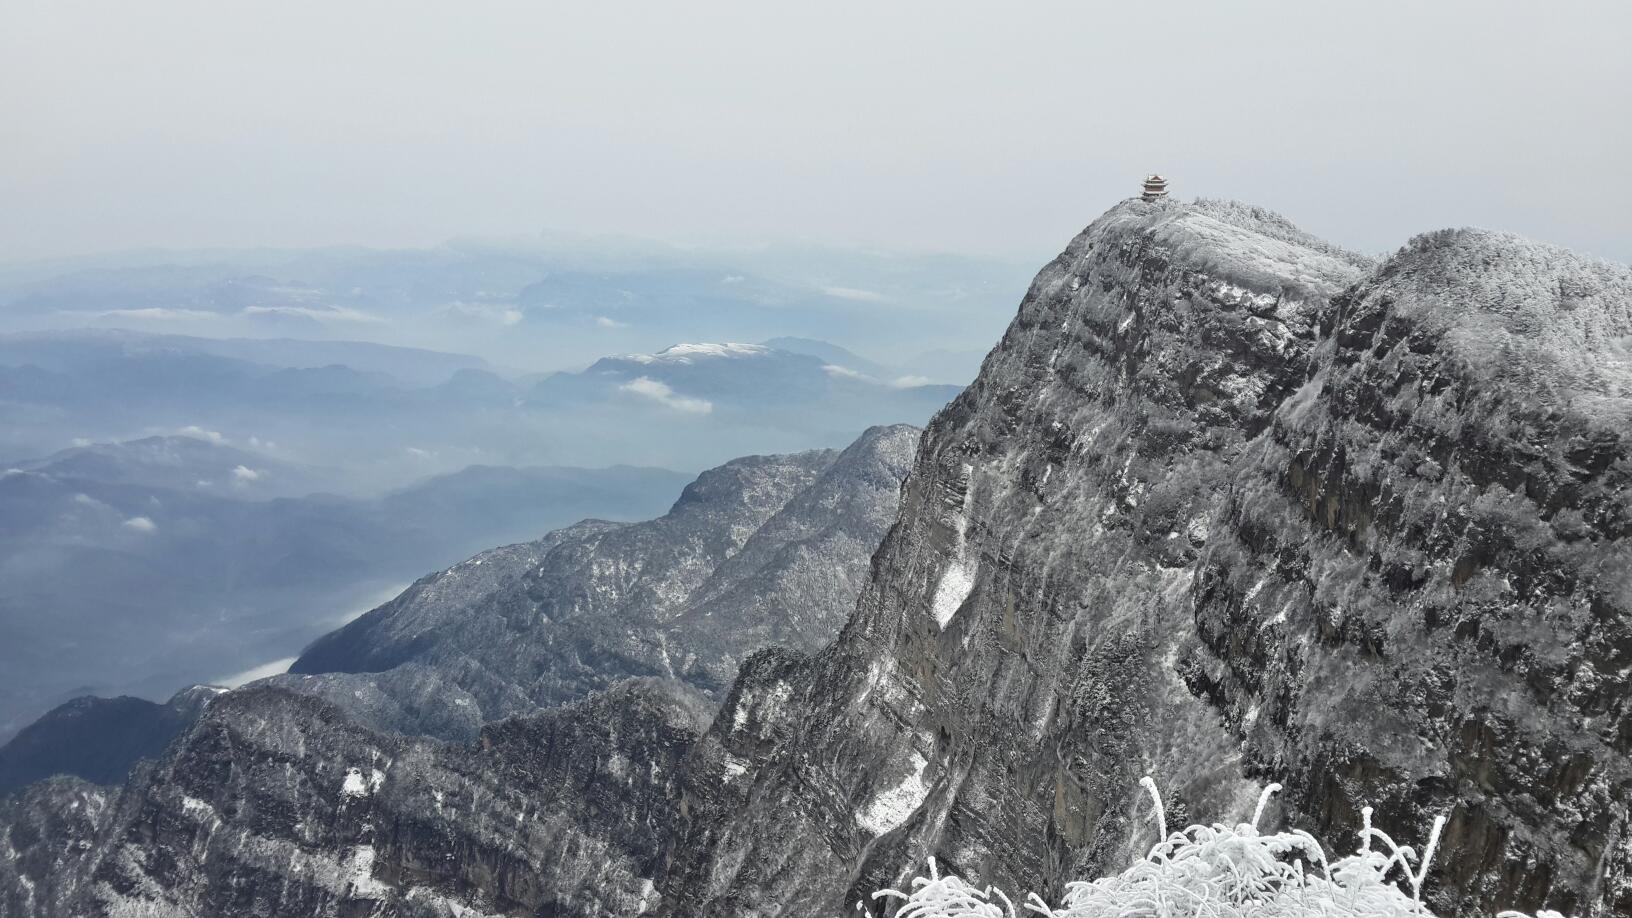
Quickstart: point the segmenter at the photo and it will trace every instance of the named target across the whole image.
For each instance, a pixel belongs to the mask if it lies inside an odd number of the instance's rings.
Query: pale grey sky
[[[1394,247],[1419,230],[1469,224],[1508,229],[1622,260],[1632,259],[1632,2],[1590,2],[966,2],[490,2],[165,0],[8,0],[0,5],[0,261],[146,246],[426,245],[451,236],[529,233],[541,228],[715,242],[787,239],[1046,257],[1153,168],[1169,174],[1175,195],[1235,197],[1277,209],[1317,234],[1369,252]]]

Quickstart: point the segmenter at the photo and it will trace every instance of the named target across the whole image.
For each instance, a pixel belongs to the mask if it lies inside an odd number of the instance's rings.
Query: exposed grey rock
[[[628,677],[649,676],[682,680],[711,696],[727,687],[744,655],[775,642],[812,651],[830,639],[851,610],[867,569],[868,559],[893,517],[917,429],[897,426],[871,429],[847,450],[739,459],[699,476],[665,517],[639,524],[584,523],[536,542],[489,551],[418,582],[401,596],[315,643],[291,668],[293,673],[384,672],[411,662],[429,669],[475,701],[479,722],[571,701]],[[401,730],[407,723],[387,717],[377,725]],[[460,735],[426,727],[423,731],[456,739]]]
[[[138,774],[114,803],[106,791],[67,778],[44,782],[0,805],[5,840],[14,853],[0,869],[8,915],[479,915],[518,914],[629,915],[654,902],[659,837],[676,819],[678,764],[705,724],[710,707],[687,688],[669,680],[633,680],[558,710],[488,726],[476,746],[462,747],[368,731],[317,698],[262,684],[223,696],[156,769]]]
[[[838,642],[807,664],[749,668],[698,753],[687,824],[673,843],[677,868],[666,887],[665,907],[677,914],[746,915],[781,901],[801,915],[838,915],[858,898],[917,869],[926,854],[980,881],[1054,894],[1064,882],[1123,865],[1155,839],[1132,794],[1145,771],[1158,773],[1176,811],[1221,816],[1249,792],[1233,759],[1235,742],[1211,708],[1191,694],[1170,663],[1191,627],[1188,583],[1235,462],[1284,397],[1302,383],[1327,298],[1360,276],[1365,263],[1308,239],[1271,215],[1234,206],[1128,203],[1103,216],[1039,274],[1009,330],[972,386],[932,422],[904,491],[901,518],[876,557],[874,576]]]
[[[971,880],[1055,896],[1064,882],[1122,868],[1155,838],[1137,778],[1155,774],[1172,823],[1246,817],[1262,781],[1287,785],[1279,817],[1341,840],[1365,801],[1395,838],[1421,840],[1432,814],[1453,810],[1427,890],[1441,916],[1551,907],[1593,916],[1628,912],[1629,691],[1627,433],[1632,272],[1506,237],[1470,232],[1431,234],[1378,266],[1305,236],[1276,216],[1235,204],[1128,201],[1110,210],[1041,273],[977,381],[928,428],[856,609],[835,642],[809,655],[779,647],[748,656],[705,730],[708,699],[670,676],[713,690],[723,683],[678,665],[545,713],[484,726],[476,745],[457,746],[363,730],[329,703],[267,685],[225,696],[152,773],[138,773],[113,806],[72,782],[39,784],[0,809],[18,864],[60,858],[46,872],[0,874],[5,895],[41,916],[145,908],[148,914],[449,914],[834,916],[933,855]],[[545,628],[577,609],[656,627],[708,617],[700,599],[747,609],[761,592],[791,596],[808,575],[764,578],[751,541],[783,511],[769,510],[727,550],[613,529],[552,549],[551,587],[522,604],[520,640],[550,645]],[[519,653],[483,636],[459,665],[448,630],[495,628],[499,611],[375,619],[365,648],[420,643],[414,661],[465,687],[489,658],[512,680]],[[602,647],[612,672],[655,657],[596,632],[580,646]],[[622,580],[597,571],[582,545],[626,545]],[[535,704],[562,683],[525,682]]]
[[[1421,840],[1434,814],[1452,812],[1428,889],[1441,915],[1546,907],[1593,915],[1632,908],[1628,878],[1628,520],[1627,422],[1632,395],[1624,344],[1632,333],[1632,271],[1508,237],[1476,232],[1430,234],[1374,269],[1249,208],[1203,204],[1119,205],[1043,271],[977,382],[930,426],[874,579],[837,644],[807,664],[751,665],[690,766],[688,823],[671,848],[680,867],[663,886],[672,914],[751,915],[778,901],[798,915],[834,914],[865,891],[899,879],[928,853],[974,879],[1057,895],[1061,882],[1121,868],[1154,839],[1134,784],[1148,770],[1160,779],[1171,821],[1244,815],[1252,779],[1290,787],[1288,819],[1344,841],[1368,801],[1395,837]]]
[[[314,648],[316,658],[356,648],[395,664],[376,672],[289,673],[222,696],[156,766],[136,772],[120,793],[57,781],[39,783],[7,803],[0,820],[22,867],[0,877],[19,914],[306,915],[523,913],[625,915],[656,906],[664,840],[679,820],[681,764],[718,703],[687,684],[727,684],[744,654],[770,640],[814,647],[830,639],[860,590],[870,553],[891,521],[917,430],[899,427],[872,429],[848,450],[740,460],[702,476],[663,519],[631,526],[590,520],[526,544],[492,550],[418,582],[403,595]],[[648,657],[624,655],[662,677],[622,679],[611,664],[594,671],[550,650],[577,628],[579,647],[631,630],[636,646],[694,647],[690,670],[661,669]],[[483,726],[484,716],[565,700],[566,706]],[[510,629],[504,610],[534,613],[534,631]],[[61,810],[89,806],[95,814],[76,818]],[[550,665],[577,665],[547,680]],[[541,689],[516,676],[532,672]]]
[[[33,783],[21,793],[0,799],[0,914],[14,916],[86,914],[76,901],[82,889],[82,866],[91,862],[102,828],[109,823],[117,793],[75,777],[65,776]]]
[[[1311,380],[1286,403],[1235,474],[1193,588],[1201,650],[1193,656],[1193,685],[1220,705],[1253,770],[1287,779],[1301,820],[1323,831],[1353,829],[1361,806],[1373,803],[1390,828],[1427,825],[1435,813],[1451,813],[1435,880],[1438,901],[1448,912],[1545,905],[1569,914],[1632,909],[1628,823],[1632,742],[1632,539],[1632,363],[1632,271],[1503,234],[1452,230],[1418,238],[1333,303]]]

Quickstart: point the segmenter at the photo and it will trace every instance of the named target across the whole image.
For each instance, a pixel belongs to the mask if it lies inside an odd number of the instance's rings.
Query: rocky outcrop
[[[480,717],[452,723],[441,713],[421,731],[458,740],[474,723],[569,702],[631,676],[678,679],[716,698],[729,685],[744,655],[774,642],[812,651],[831,639],[851,610],[867,571],[868,558],[892,520],[918,430],[897,426],[871,429],[847,449],[740,459],[705,473],[689,486],[667,516],[639,524],[583,523],[535,542],[490,551],[418,582],[400,597],[313,644],[292,667],[291,673],[383,673],[409,663],[435,673],[436,685],[414,676],[410,693],[444,705],[462,695]],[[376,723],[392,730],[412,726],[413,717],[379,714]],[[383,683],[376,677],[365,691],[379,694]],[[358,680],[330,680],[344,687]]]
[[[1426,890],[1441,916],[1548,907],[1593,916],[1628,912],[1629,541],[1627,422],[1632,419],[1632,272],[1500,235],[1461,231],[1424,236],[1379,265],[1341,251],[1258,209],[1231,204],[1127,201],[1097,220],[1040,273],[978,379],[925,430],[892,525],[837,640],[710,657],[703,642],[733,639],[709,610],[752,609],[758,640],[801,639],[788,605],[823,573],[799,549],[836,536],[802,521],[801,501],[832,510],[844,488],[815,488],[842,463],[800,467],[808,482],[753,505],[752,525],[710,529],[684,499],[661,529],[597,529],[483,582],[459,614],[407,596],[321,650],[359,654],[357,679],[416,665],[487,710],[511,703],[472,673],[488,665],[527,705],[591,690],[565,708],[484,726],[468,746],[368,730],[319,695],[343,700],[342,682],[298,693],[270,685],[225,695],[169,755],[111,802],[70,781],[38,784],[0,810],[18,865],[65,864],[0,872],[4,895],[43,916],[113,909],[154,914],[449,914],[834,916],[933,856],[971,881],[1056,896],[1065,882],[1123,868],[1156,837],[1138,778],[1155,775],[1172,823],[1246,818],[1265,781],[1288,788],[1271,816],[1345,843],[1364,802],[1396,839],[1421,841],[1434,814],[1451,813]],[[398,709],[378,704],[356,718],[386,725]],[[658,676],[594,692],[610,674]]]
[[[432,737],[455,743],[466,743],[478,738],[484,719],[474,696],[437,668],[413,663],[405,663],[378,673],[277,674],[260,683],[318,697],[343,710],[348,718],[375,731]]]
[[[475,747],[456,747],[361,729],[337,708],[313,697],[262,684],[220,698],[156,769],[138,773],[120,796],[65,778],[37,784],[1,809],[7,843],[16,854],[0,876],[15,915],[458,915],[565,914],[606,916],[635,914],[656,898],[651,881],[658,834],[675,819],[677,765],[705,724],[710,707],[690,690],[665,680],[635,680],[566,708],[487,726]]]
[[[900,520],[881,548],[859,608],[834,645],[806,664],[750,665],[699,752],[689,818],[673,847],[678,865],[664,902],[675,914],[754,915],[772,901],[788,903],[798,915],[836,914],[933,855],[966,877],[1049,894],[1065,882],[1125,863],[1154,839],[1132,793],[1147,770],[1159,775],[1175,811],[1222,816],[1252,793],[1236,760],[1236,742],[1210,703],[1190,692],[1173,663],[1193,628],[1189,588],[1235,466],[1286,396],[1302,385],[1330,298],[1359,277],[1367,264],[1308,237],[1268,213],[1235,206],[1125,203],[1097,221],[1037,276],[1016,319],[972,386],[937,417],[926,434],[904,493]]]
[[[1313,375],[1282,407],[1235,474],[1192,588],[1200,649],[1191,659],[1191,680],[1242,738],[1248,769],[1285,780],[1300,820],[1327,833],[1352,828],[1369,802],[1390,826],[1426,826],[1434,814],[1449,812],[1436,901],[1448,912],[1545,905],[1569,914],[1632,909],[1628,807],[1632,781],[1632,617],[1632,423],[1632,272],[1508,235],[1454,230],[1418,238],[1335,301],[1325,317]]]
[[[526,544],[496,549],[419,582],[391,603],[315,646],[306,663],[357,653],[360,672],[289,673],[220,696],[184,719],[185,732],[157,764],[138,768],[120,791],[62,779],[40,782],[0,805],[0,830],[14,857],[0,877],[7,914],[308,915],[633,914],[656,907],[665,839],[679,819],[681,767],[719,702],[698,689],[729,682],[742,655],[771,640],[814,648],[829,639],[854,603],[871,551],[891,520],[917,430],[901,427],[872,429],[848,450],[740,460],[701,477],[662,520],[630,526],[590,520]],[[648,655],[599,653],[599,670],[556,647],[614,646],[688,649],[690,668],[674,669]],[[625,678],[631,668],[659,676]],[[495,720],[515,709],[529,717]]]
[[[11,916],[61,916],[87,914],[78,902],[84,866],[90,862],[97,842],[110,817],[117,793],[69,775],[33,783],[20,793],[0,799],[0,914]]]
[[[1061,882],[1120,868],[1154,838],[1134,792],[1140,774],[1156,774],[1174,820],[1243,816],[1255,782],[1280,781],[1292,790],[1284,818],[1347,843],[1366,802],[1395,837],[1421,839],[1435,814],[1451,814],[1428,889],[1441,915],[1546,907],[1593,915],[1632,908],[1628,871],[1628,520],[1627,422],[1632,413],[1632,271],[1510,237],[1470,231],[1429,234],[1377,267],[1302,235],[1274,216],[1236,205],[1127,202],[1097,221],[1040,275],[978,381],[932,423],[857,613],[834,646],[810,661],[747,666],[732,700],[700,746],[665,906],[675,914],[760,914],[766,901],[789,902],[795,914],[830,914],[931,854],[967,877],[1057,895]]]

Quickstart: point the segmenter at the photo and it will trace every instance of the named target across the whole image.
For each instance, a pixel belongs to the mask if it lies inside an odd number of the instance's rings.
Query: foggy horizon
[[[996,14],[974,6],[899,5],[805,12],[726,2],[639,11],[500,4],[456,11],[367,4],[232,10],[192,0],[137,6],[18,3],[0,15],[0,119],[9,135],[0,149],[0,263],[153,249],[425,248],[456,238],[533,237],[542,230],[725,247],[784,242],[1041,261],[1154,170],[1169,176],[1176,197],[1230,198],[1274,209],[1318,236],[1366,253],[1391,251],[1417,232],[1464,224],[1509,231],[1616,260],[1632,260],[1632,237],[1623,216],[1632,200],[1632,128],[1625,121],[1632,67],[1622,50],[1632,15],[1625,5],[1581,2],[1557,11],[1517,4],[1365,5],[1338,12],[1279,2],[1221,9],[1194,3],[1160,11],[1056,4]]]
[[[1632,118],[1632,3],[1601,0],[1039,2],[593,3],[391,0],[8,0],[0,10],[0,912],[7,916],[862,918],[1597,918],[1632,914]]]

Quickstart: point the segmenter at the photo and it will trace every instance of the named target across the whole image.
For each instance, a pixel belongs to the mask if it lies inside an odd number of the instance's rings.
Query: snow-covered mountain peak
[[[643,363],[678,363],[689,364],[699,359],[754,357],[766,356],[773,353],[773,349],[762,345],[728,342],[724,343],[681,343],[673,345],[655,354],[628,354],[625,359]]]

